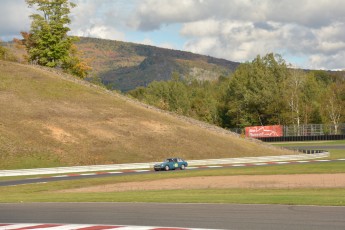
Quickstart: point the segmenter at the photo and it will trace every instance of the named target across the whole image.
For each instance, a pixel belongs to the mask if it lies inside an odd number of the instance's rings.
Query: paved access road
[[[253,229],[258,230],[295,230],[299,229],[308,230],[345,230],[345,207],[294,206],[278,205],[242,205],[220,204],[169,204],[147,203],[21,203],[19,204],[0,204],[0,223],[60,223],[126,225],[175,227],[190,228],[228,229],[247,230]]]

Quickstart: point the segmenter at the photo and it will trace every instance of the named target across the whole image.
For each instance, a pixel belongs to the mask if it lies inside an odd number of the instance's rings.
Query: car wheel
[[[166,166],[165,167],[165,171],[169,171],[170,169],[168,165]]]
[[[182,164],[180,169],[183,170],[185,169],[185,165],[183,164]]]

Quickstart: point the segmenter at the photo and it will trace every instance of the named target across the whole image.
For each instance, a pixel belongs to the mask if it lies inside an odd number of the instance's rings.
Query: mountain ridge
[[[223,59],[193,53],[189,52],[163,48],[147,45],[118,41],[94,38],[89,38],[81,37],[77,45],[79,49],[83,52],[85,57],[92,60],[91,65],[94,69],[91,75],[98,75],[103,83],[109,88],[124,91],[128,91],[141,86],[146,86],[153,81],[163,81],[170,80],[173,73],[178,73],[181,78],[190,78],[200,80],[216,80],[221,76],[226,76],[235,70],[240,63],[230,61]]]

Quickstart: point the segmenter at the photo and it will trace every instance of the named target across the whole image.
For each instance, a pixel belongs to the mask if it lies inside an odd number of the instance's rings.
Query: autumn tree
[[[7,50],[3,45],[2,41],[0,39],[0,59],[2,60],[6,60],[6,58],[8,51]]]
[[[5,47],[4,43],[0,40],[0,60],[13,61],[17,61],[16,58],[12,52],[6,47]]]
[[[27,49],[30,62],[49,67],[60,67],[67,71],[80,77],[85,77],[89,68],[82,63],[81,59],[76,55],[77,53],[73,44],[77,39],[66,34],[71,30],[67,25],[71,22],[69,15],[71,9],[77,5],[66,0],[25,0],[29,7],[37,7],[37,13],[32,14],[30,17],[32,19],[31,28],[29,33],[23,32],[23,43]]]

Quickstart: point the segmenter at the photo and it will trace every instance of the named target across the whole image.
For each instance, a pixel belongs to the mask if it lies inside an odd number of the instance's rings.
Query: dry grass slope
[[[240,138],[214,127],[204,126],[199,122],[193,122],[189,119],[182,119],[134,102],[120,95],[71,77],[43,70],[36,67],[0,61],[0,169],[62,166],[75,165],[102,164],[157,161],[170,156],[178,156],[188,159],[196,159],[287,154],[287,152],[258,143]]]

